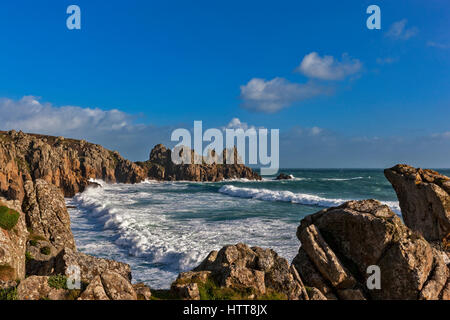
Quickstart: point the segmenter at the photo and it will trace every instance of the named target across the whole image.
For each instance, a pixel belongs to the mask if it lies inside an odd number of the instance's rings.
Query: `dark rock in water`
[[[329,208],[304,218],[298,228],[297,235],[302,244],[299,253],[293,262],[306,286],[315,286],[326,296],[335,295],[340,299],[442,299],[445,292],[444,287],[448,281],[449,271],[445,261],[447,254],[432,247],[421,235],[411,230],[386,206],[375,200],[364,200],[362,201],[350,201],[338,207]],[[374,265],[380,268],[381,289],[369,290],[366,284],[368,267]]]
[[[278,298],[290,299],[294,300],[301,299],[307,300],[309,299],[304,286],[296,270],[288,263],[286,259],[279,257],[277,253],[270,249],[263,249],[256,246],[251,248],[244,244],[236,244],[238,245],[226,246],[218,252],[214,251],[210,253],[206,259],[196,268],[192,272],[181,273],[172,286],[172,290],[176,293],[181,294],[181,298],[194,299],[199,299],[198,286],[204,286],[213,283],[213,286],[217,286],[217,292],[224,290],[227,292],[235,292],[239,298],[253,299],[273,295],[277,295]]]
[[[450,178],[440,174],[436,171],[430,170],[417,169],[406,165],[398,165],[384,171],[386,177],[391,183],[397,194],[405,223],[408,227],[419,232],[429,241],[450,241]]]
[[[238,179],[261,180],[260,176],[250,168],[240,163],[236,148],[234,150],[234,163],[232,164],[230,159],[231,155],[226,148],[221,155],[216,156],[214,152],[211,157],[202,157],[196,154],[193,150],[183,149],[177,150],[182,154],[185,152],[191,152],[190,162],[184,162],[181,164],[175,164],[172,160],[172,150],[167,149],[164,145],[160,144],[155,146],[152,150],[148,161],[137,163],[142,167],[146,168],[148,177],[155,180],[174,181],[178,180],[195,181],[221,181],[225,179]],[[223,164],[218,164],[217,159],[223,159]],[[202,164],[194,164],[195,159]]]
[[[276,178],[276,180],[289,180],[293,178],[292,175],[288,175],[283,173],[280,173]]]
[[[96,182],[90,181],[87,187],[90,188],[94,188],[94,189],[98,188],[102,188],[102,185]]]

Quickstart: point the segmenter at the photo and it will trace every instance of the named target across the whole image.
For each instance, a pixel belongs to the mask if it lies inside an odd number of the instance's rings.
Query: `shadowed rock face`
[[[293,262],[306,286],[315,286],[328,298],[335,296],[342,299],[442,299],[445,291],[444,287],[448,280],[448,267],[444,261],[445,253],[435,249],[419,234],[411,230],[386,206],[375,200],[365,200],[361,201],[350,201],[338,207],[326,209],[303,219],[297,231],[297,235],[302,245]],[[379,266],[381,273],[381,289],[369,290],[365,284],[368,277],[367,270],[370,265]]]
[[[397,194],[405,223],[408,227],[419,232],[429,241],[439,241],[450,238],[450,178],[440,174],[436,171],[430,170],[417,169],[406,165],[398,165],[384,171],[386,177],[391,183]]]
[[[248,291],[249,296],[244,298],[252,299],[266,294],[270,291],[282,294],[287,299],[296,300],[300,299],[309,300],[308,295],[304,286],[296,270],[289,264],[287,260],[281,257],[273,250],[256,247],[251,248],[244,244],[240,243],[236,245],[225,246],[218,252],[213,250],[204,261],[196,268],[193,271],[180,274],[177,280],[172,286],[172,290],[179,294],[182,298],[197,299],[200,297],[198,293],[198,286],[209,280],[213,281],[220,287],[243,291]]]

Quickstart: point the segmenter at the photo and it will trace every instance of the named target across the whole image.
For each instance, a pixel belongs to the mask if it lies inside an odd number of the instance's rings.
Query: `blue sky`
[[[281,162],[283,166],[364,167],[381,167],[401,162],[424,166],[450,167],[450,3],[446,1],[197,1],[23,1],[19,0],[0,4],[0,35],[3,43],[0,52],[0,114],[4,120],[3,129],[18,129],[85,138],[118,150],[134,160],[145,158],[153,143],[169,141],[171,128],[192,125],[194,120],[203,120],[205,127],[223,127],[235,118],[251,126],[280,129],[282,138]],[[82,30],[66,29],[66,9],[72,3],[81,7]],[[88,117],[87,124],[64,126],[68,115],[63,115],[65,106],[75,106]],[[366,9],[371,3],[381,7],[381,30],[368,30]],[[35,100],[44,110],[29,108]],[[361,154],[348,155],[357,148]],[[120,130],[107,130],[119,126]],[[89,110],[97,110],[94,116]]]

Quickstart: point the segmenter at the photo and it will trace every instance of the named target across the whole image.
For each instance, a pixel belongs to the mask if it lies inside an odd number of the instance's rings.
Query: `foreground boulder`
[[[129,281],[131,281],[131,268],[128,264],[112,260],[94,257],[80,252],[73,251],[67,248],[55,258],[55,274],[63,274],[70,276],[71,267],[78,267],[80,271],[81,282],[89,282],[97,276],[105,273],[106,272],[113,272],[120,275]]]
[[[297,235],[302,245],[293,262],[306,286],[313,286],[320,290],[324,296],[348,300],[377,299],[443,299],[449,275],[448,267],[444,261],[445,253],[435,249],[419,234],[411,230],[403,224],[400,218],[386,206],[375,200],[364,200],[362,201],[350,201],[340,206],[326,209],[303,219],[297,231]],[[380,268],[381,289],[369,289],[366,284],[369,266],[376,266]]]
[[[17,299],[20,300],[68,300],[70,296],[70,292],[62,287],[56,288],[51,285],[50,277],[46,276],[31,276],[21,281],[17,288]]]
[[[386,177],[391,183],[397,194],[399,200],[403,218],[406,225],[413,230],[417,231],[430,241],[446,241],[450,240],[450,178],[440,174],[436,171],[425,169],[418,169],[405,165],[398,165],[384,171]]]
[[[134,288],[129,281],[129,280],[117,273],[112,271],[107,271],[99,275],[98,275],[93,279],[84,292],[80,296],[79,300],[137,300],[138,296]]]
[[[296,270],[290,265],[286,259],[279,257],[277,253],[270,249],[264,249],[257,247],[251,248],[244,244],[224,246],[219,252],[213,250],[200,265],[191,272],[181,273],[172,286],[172,290],[184,299],[213,299],[217,298],[228,299],[254,299],[259,298],[276,299],[309,300],[308,295]]]

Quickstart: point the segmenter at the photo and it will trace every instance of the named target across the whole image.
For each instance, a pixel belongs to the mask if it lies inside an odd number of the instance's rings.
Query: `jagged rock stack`
[[[170,181],[182,180],[191,181],[207,181],[214,182],[221,181],[225,179],[231,179],[244,178],[250,180],[261,180],[260,176],[250,168],[239,162],[236,148],[234,151],[234,161],[227,160],[227,152],[226,148],[216,159],[224,159],[222,164],[215,162],[209,163],[208,160],[198,155],[191,149],[190,163],[175,164],[172,160],[172,152],[177,152],[166,148],[163,144],[158,144],[152,149],[148,162],[139,162],[138,164],[145,169],[149,178],[157,180]],[[181,149],[178,152],[189,152],[189,150]],[[195,159],[199,164],[194,164]]]

